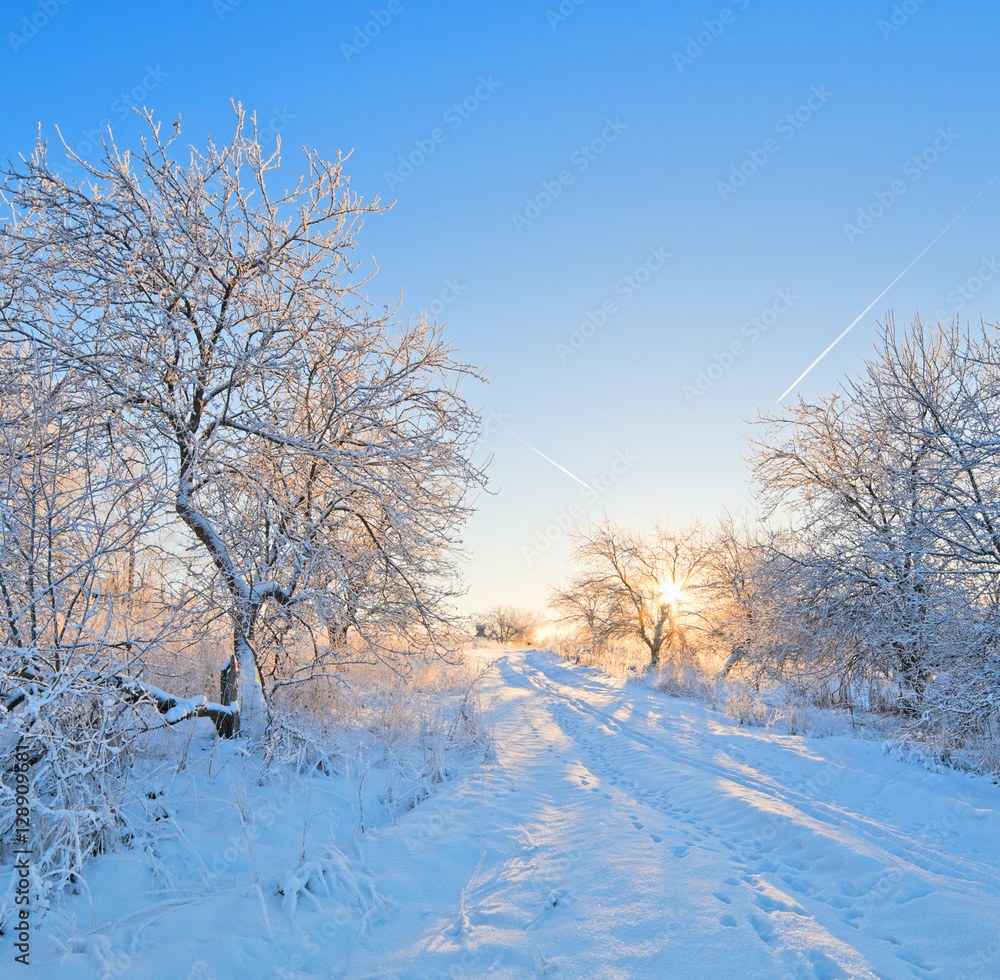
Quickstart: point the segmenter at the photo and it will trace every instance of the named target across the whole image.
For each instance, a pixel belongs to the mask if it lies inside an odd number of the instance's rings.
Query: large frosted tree
[[[280,157],[260,147],[254,123],[237,107],[234,136],[225,145],[183,146],[177,126],[167,133],[146,113],[147,134],[131,153],[107,137],[100,161],[75,160],[83,181],[62,178],[40,139],[31,156],[7,165],[2,193],[8,211],[0,239],[4,276],[0,313],[0,344],[86,392],[88,406],[100,415],[109,454],[142,460],[142,498],[171,512],[202,551],[232,625],[233,647],[222,673],[222,703],[269,703],[254,632],[263,610],[279,607],[304,622],[321,622],[333,637],[354,625],[377,649],[385,630],[432,642],[449,620],[448,598],[454,593],[453,548],[481,475],[469,460],[479,421],[461,394],[462,380],[474,376],[432,324],[397,322],[368,302],[353,248],[362,217],[380,208],[351,194],[340,159],[330,162],[307,150],[304,175],[291,189],[275,195],[268,186]],[[236,711],[216,720],[222,735],[239,730]]]

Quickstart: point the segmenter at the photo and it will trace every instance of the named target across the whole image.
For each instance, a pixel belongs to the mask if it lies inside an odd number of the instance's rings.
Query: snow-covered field
[[[496,758],[466,752],[456,770],[411,809],[423,788],[399,783],[400,768],[374,762],[362,769],[260,782],[239,744],[212,742],[207,722],[199,722],[182,772],[152,775],[146,799],[162,818],[147,842],[94,860],[85,890],[47,919],[33,945],[31,975],[42,977],[133,977],[154,980],[351,977],[812,978],[1000,978],[1000,789],[985,778],[895,759],[876,743],[843,737],[811,738],[746,727],[707,709],[532,651],[472,651],[497,660],[482,686],[483,705],[492,710]],[[15,975],[7,937],[0,975]]]

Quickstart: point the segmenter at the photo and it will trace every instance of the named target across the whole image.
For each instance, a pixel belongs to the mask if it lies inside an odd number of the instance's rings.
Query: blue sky
[[[806,397],[828,392],[870,353],[875,323],[893,309],[899,322],[914,315],[997,320],[1000,193],[1000,169],[995,52],[1000,16],[995,4],[862,0],[833,4],[747,0],[676,4],[543,0],[490,5],[375,0],[365,3],[182,0],[168,5],[127,5],[96,0],[8,0],[0,14],[4,109],[0,156],[29,150],[38,124],[84,150],[94,129],[109,122],[122,139],[137,131],[129,104],[146,104],[170,124],[181,113],[184,137],[195,143],[231,132],[230,98],[256,111],[262,127],[281,132],[287,169],[295,169],[303,142],[325,154],[354,149],[347,168],[357,193],[397,203],[363,230],[359,249],[379,261],[371,299],[440,314],[465,357],[484,368],[491,384],[466,392],[486,410],[494,495],[484,496],[466,535],[468,612],[499,601],[542,607],[547,587],[566,574],[567,529],[602,510],[627,523],[712,516],[747,499],[745,434],[759,406],[769,406],[969,203],[968,209],[798,386]],[[524,444],[534,446],[591,488],[587,489]]]

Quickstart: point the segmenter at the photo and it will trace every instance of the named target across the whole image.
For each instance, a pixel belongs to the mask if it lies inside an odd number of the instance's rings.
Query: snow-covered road
[[[29,975],[130,980],[318,980],[322,978],[700,978],[948,980],[1000,978],[1000,788],[984,778],[893,759],[879,744],[846,737],[812,738],[741,726],[724,715],[535,651],[478,652],[495,659],[481,690],[494,719],[496,760],[465,758],[453,777],[411,810],[387,802],[393,769],[350,762],[339,772],[263,779],[242,743],[215,740],[207,720],[182,737],[194,739],[182,768],[169,753],[157,764],[146,791],[155,834],[91,862],[85,888],[42,922]],[[0,939],[0,976],[12,975],[10,936]]]
[[[393,904],[387,921],[377,926],[347,958],[327,968],[349,977],[563,977],[925,978],[1000,977],[1000,790],[984,779],[893,760],[876,744],[848,738],[810,738],[745,727],[695,704],[608,679],[540,652],[503,652],[483,689],[484,704],[493,703],[498,764],[458,780],[391,827],[361,841],[359,859]]]

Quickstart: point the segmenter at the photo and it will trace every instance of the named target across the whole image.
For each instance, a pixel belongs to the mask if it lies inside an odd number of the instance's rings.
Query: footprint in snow
[[[663,839],[662,837],[656,834],[650,834],[652,841],[656,843],[662,843]]]
[[[855,920],[861,918],[863,914],[860,910],[846,908],[839,912],[840,919],[846,924],[856,928],[861,928]]]
[[[720,891],[716,891],[711,893],[720,901],[726,904],[731,904],[732,900],[729,896],[724,893]]]
[[[730,914],[724,914],[719,919],[720,924],[726,927],[735,927],[737,924],[736,919]]]
[[[908,884],[900,888],[895,897],[896,904],[905,904],[914,900],[926,897],[929,893],[928,889],[919,884]]]
[[[806,953],[814,968],[816,980],[841,980],[850,976],[838,963],[826,954],[819,950],[811,950]]]
[[[775,930],[767,919],[761,916],[751,913],[748,918],[759,937],[764,943],[769,945],[773,944],[776,938]]]
[[[756,904],[764,911],[769,914],[776,911],[791,912],[802,916],[806,916],[809,914],[800,906],[774,899],[762,894],[755,895]]]
[[[897,955],[899,959],[922,971],[930,972],[933,968],[923,960],[919,952],[916,950],[901,948]]]

